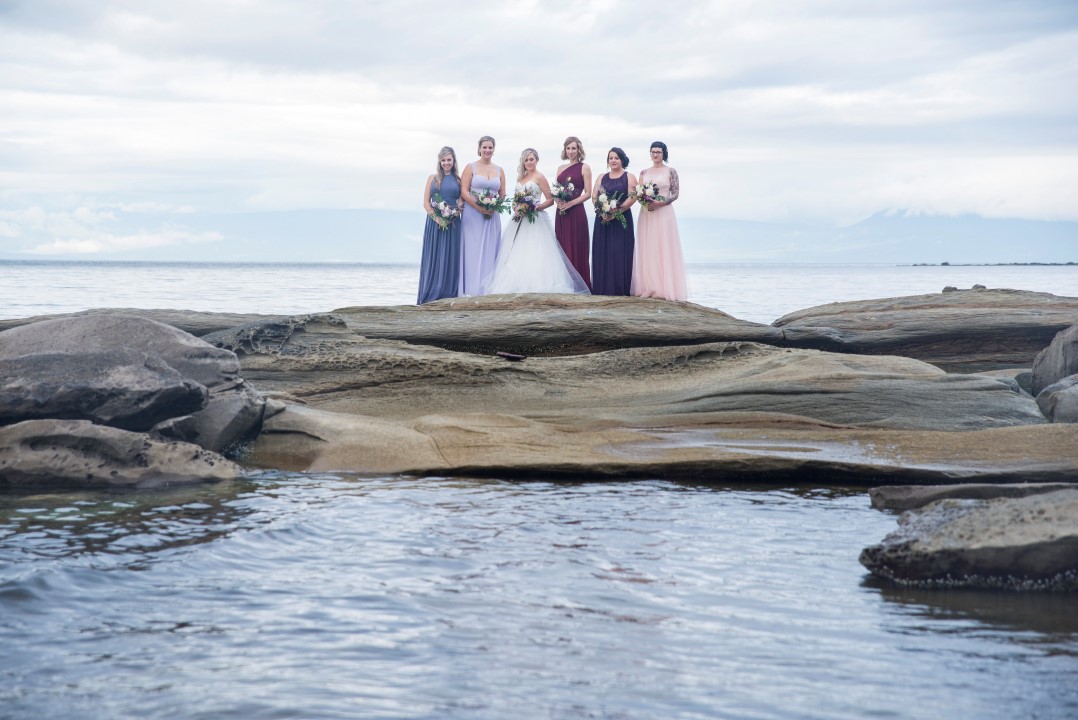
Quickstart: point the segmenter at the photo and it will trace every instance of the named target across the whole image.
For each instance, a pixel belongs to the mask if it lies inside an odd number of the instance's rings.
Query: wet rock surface
[[[846,353],[899,355],[919,359],[952,372],[973,372],[1014,367],[1030,367],[1035,356],[1051,342],[1056,333],[1074,324],[1078,316],[1078,298],[1002,288],[945,292],[936,294],[828,304],[790,313],[772,324],[782,330],[787,345]]]
[[[95,424],[84,420],[32,420],[0,428],[0,489],[11,491],[34,491],[51,488],[74,487],[88,488],[135,487],[143,488],[226,480],[236,478],[241,471],[238,466],[216,454],[192,444],[160,441],[143,434]]]
[[[898,530],[862,552],[860,562],[877,576],[903,584],[933,587],[997,587],[1019,589],[1078,589],[1078,488],[1068,488],[1019,498],[1000,498],[989,500],[944,499],[900,515]]]
[[[932,502],[943,499],[983,500],[998,498],[1015,498],[1046,493],[1078,486],[1070,483],[1046,483],[1024,482],[1016,484],[991,484],[969,483],[950,485],[916,486],[889,486],[873,488],[868,492],[873,509],[901,512],[922,507]]]

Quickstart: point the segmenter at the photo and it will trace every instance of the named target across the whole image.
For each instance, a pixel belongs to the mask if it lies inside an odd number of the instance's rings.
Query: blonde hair
[[[530,154],[535,155],[536,161],[538,164],[539,156],[536,150],[532,148],[527,148],[522,151],[518,167],[517,180],[522,180],[526,173],[526,170],[524,164],[526,157]]]
[[[566,149],[569,144],[575,142],[578,148],[578,161],[583,162],[585,159],[585,151],[579,138],[575,136],[568,136],[563,143],[563,149],[561,153],[561,160],[568,160]]]
[[[441,166],[441,160],[448,155],[453,157],[453,165],[449,174],[460,181],[457,164],[457,160],[454,149],[448,146],[443,146],[439,152],[437,157],[435,182],[436,186],[440,189],[442,181],[446,175]]]
[[[492,145],[496,147],[496,143],[494,138],[485,134],[484,136],[480,137],[477,146],[477,154],[481,154],[480,152],[482,144],[486,141],[491,141]]]

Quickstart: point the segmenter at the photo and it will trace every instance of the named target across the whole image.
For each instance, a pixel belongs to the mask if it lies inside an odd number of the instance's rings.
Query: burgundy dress
[[[631,211],[626,211],[624,215],[628,225],[624,229],[616,219],[604,225],[597,214],[594,221],[593,264],[594,271],[592,292],[596,295],[629,296],[630,292],[633,268],[634,248],[634,230],[633,217]],[[608,173],[603,175],[600,181],[602,190],[609,194],[617,193],[622,203],[629,192],[627,172],[619,178],[611,179]]]
[[[578,204],[569,209],[564,216],[560,211],[555,211],[555,234],[567,258],[586,283],[591,289],[591,273],[589,265],[589,235],[587,217],[583,204]],[[569,166],[557,176],[557,182],[563,185],[571,181],[574,185],[573,198],[577,198],[584,191],[583,164],[578,162]]]

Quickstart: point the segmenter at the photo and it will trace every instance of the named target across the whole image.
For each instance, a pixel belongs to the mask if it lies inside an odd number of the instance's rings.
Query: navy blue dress
[[[627,228],[623,228],[617,219],[603,225],[599,216],[595,216],[592,237],[592,295],[623,296],[630,296],[635,239],[632,212],[626,211]],[[611,179],[608,172],[601,177],[600,185],[607,194],[618,193],[622,202],[628,194],[628,173],[624,173],[619,179]]]
[[[424,229],[423,246],[418,295],[418,305],[446,297],[457,297],[459,284],[461,235],[461,219],[456,219],[447,230],[442,230],[434,220],[428,215]],[[460,196],[460,182],[452,176],[446,176],[442,180],[440,189],[433,181],[431,185],[430,196],[433,205],[435,194],[440,195],[441,199],[454,206]]]

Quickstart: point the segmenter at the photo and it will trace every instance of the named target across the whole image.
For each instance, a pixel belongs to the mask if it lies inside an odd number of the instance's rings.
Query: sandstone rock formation
[[[1005,587],[1024,589],[1058,588],[1078,590],[1078,487],[1019,498],[999,498],[987,501],[946,499],[934,502],[920,509],[906,512],[899,519],[899,529],[877,545],[864,549],[859,560],[875,575],[904,584],[936,586]]]
[[[77,353],[50,352],[0,358],[0,426],[30,419],[83,419],[132,431],[144,431],[171,417],[198,411],[206,404],[208,393],[205,387],[181,375],[159,358],[129,348]]]
[[[281,316],[249,313],[213,312],[172,309],[104,308],[96,308],[79,312],[11,319],[0,319],[0,332],[13,328],[49,320],[80,318],[90,318],[102,315],[123,315],[137,317],[162,323],[174,327],[197,337],[213,332],[235,327],[246,323],[272,319]]]
[[[1047,346],[1037,354],[1033,364],[1033,374],[1031,394],[1036,396],[1045,388],[1069,376],[1078,375],[1078,321],[1074,324],[1055,335]],[[1078,312],[1073,319],[1078,320]]]
[[[0,428],[0,489],[26,491],[65,487],[151,487],[225,480],[237,477],[240,468],[216,454],[187,443],[157,441],[144,434],[94,424],[84,420],[31,420]]]
[[[16,375],[4,378],[4,385],[33,389],[37,382],[39,394],[47,387],[54,395],[63,396],[62,383],[75,381],[80,356],[86,354],[86,363],[95,362],[98,368],[91,376],[101,384],[106,382],[107,369],[102,365],[108,357],[121,364],[115,372],[131,374],[132,356],[117,354],[118,349],[155,358],[142,366],[148,370],[162,363],[173,370],[172,382],[189,381],[189,392],[201,393],[206,402],[203,408],[196,407],[188,399],[178,400],[170,417],[189,415],[190,421],[179,423],[155,416],[164,423],[159,429],[211,450],[220,451],[256,432],[261,418],[263,399],[240,377],[238,361],[233,353],[216,348],[184,332],[158,322],[126,315],[94,314],[46,321],[18,327],[0,333],[0,358],[8,361],[7,368]],[[115,394],[107,407],[121,417],[121,426],[145,429],[147,415],[136,405],[127,411],[117,410]],[[123,417],[125,412],[144,419],[138,425]],[[35,375],[36,371],[52,367],[53,375]],[[92,397],[91,388],[80,394],[84,399]],[[80,415],[102,421],[102,416]]]
[[[1025,291],[1001,290],[971,290],[853,302],[834,303],[794,312],[775,321],[773,325],[783,331],[785,343],[791,346],[857,354],[896,355],[920,359],[952,372],[972,372],[1013,367],[1029,367],[1038,353],[1049,344],[1057,333],[1073,324],[1078,316],[1078,298]]]
[[[1016,498],[1045,493],[1063,489],[1078,487],[1071,483],[1049,483],[1023,482],[1012,484],[991,484],[969,483],[950,485],[901,485],[877,487],[869,490],[871,505],[874,509],[900,512],[922,507],[934,501],[945,499],[982,500],[997,498]]]
[[[1036,401],[1043,414],[1053,423],[1078,423],[1078,373],[1065,378],[1044,388],[1037,396]]]
[[[227,333],[210,335],[206,338],[238,353],[245,377],[265,392],[283,395],[322,409],[392,419],[444,413],[487,412],[573,424],[607,421],[631,425],[666,418],[694,418],[717,412],[783,413],[835,424],[903,429],[965,430],[1045,423],[1035,403],[1010,379],[948,375],[932,365],[905,358],[840,355],[809,350],[782,349],[749,342],[727,342],[680,346],[631,348],[564,357],[534,357],[518,363],[424,346],[359,337],[338,316],[324,315],[250,325]]]

